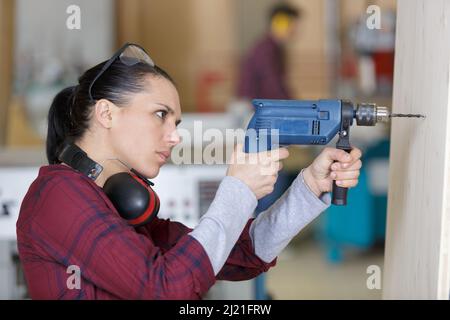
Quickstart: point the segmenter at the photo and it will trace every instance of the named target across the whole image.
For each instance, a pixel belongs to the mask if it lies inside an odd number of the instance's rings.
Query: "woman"
[[[255,219],[251,217],[259,199],[272,192],[281,161],[289,155],[284,147],[271,153],[249,154],[242,153],[242,145],[237,146],[227,172],[210,207],[193,230],[179,223],[153,217],[148,224],[131,225],[125,220],[104,189],[111,179],[121,173],[132,171],[148,178],[155,177],[170,155],[170,150],[181,141],[176,129],[181,117],[179,96],[171,77],[154,63],[138,45],[126,44],[111,59],[88,70],[79,79],[79,85],[62,90],[55,98],[49,111],[48,122],[47,153],[49,165],[40,168],[38,177],[32,184],[23,201],[17,225],[18,247],[31,299],[200,299],[217,279],[230,280],[251,279],[275,265],[277,255],[300,230],[330,204],[329,193],[334,178],[343,187],[355,187],[361,166],[360,151],[356,148],[349,154],[337,149],[326,148],[309,167],[301,172],[291,187],[276,204]],[[61,150],[68,142],[85,153],[83,157],[66,161]],[[74,163],[83,164],[95,164],[87,171],[73,169]]]

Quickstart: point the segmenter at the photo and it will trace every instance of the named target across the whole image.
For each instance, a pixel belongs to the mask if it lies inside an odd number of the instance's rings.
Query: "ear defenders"
[[[154,184],[134,169],[130,169],[131,172],[122,172],[115,174],[108,178],[103,187],[104,191],[122,218],[126,220],[128,224],[134,227],[138,227],[149,223],[158,213],[160,206],[160,200],[156,193],[151,187]],[[66,143],[59,155],[59,160],[67,164],[74,169],[82,173],[91,179],[95,181],[102,171],[103,167],[88,157],[85,152],[73,143]]]

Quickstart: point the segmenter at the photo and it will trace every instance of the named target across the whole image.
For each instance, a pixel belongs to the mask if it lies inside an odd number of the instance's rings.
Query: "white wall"
[[[113,50],[115,33],[114,0],[97,0],[93,1],[85,0],[17,0],[15,11],[15,47],[14,90],[15,94],[24,97],[26,115],[32,126],[41,137],[45,139],[47,128],[47,113],[54,96],[64,87],[77,84],[78,77],[87,69],[109,58]],[[72,5],[77,5],[80,9],[80,29],[69,29],[66,22],[74,13],[67,13],[67,8]]]
[[[44,57],[64,55],[68,59],[80,56],[85,63],[93,64],[105,59],[111,54],[114,38],[114,0],[97,0],[93,1],[85,0],[16,0],[16,54],[23,54],[30,50]],[[81,10],[81,30],[69,30],[66,26],[66,21],[69,16],[66,12],[67,7],[71,5],[78,5]]]

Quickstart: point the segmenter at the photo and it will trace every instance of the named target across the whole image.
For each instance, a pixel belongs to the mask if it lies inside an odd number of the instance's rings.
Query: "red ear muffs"
[[[103,187],[104,191],[122,218],[126,220],[128,224],[134,227],[138,227],[150,222],[157,215],[160,205],[159,197],[151,187],[153,184],[144,176],[135,170],[130,168],[131,173],[123,172],[115,174],[108,178]],[[66,140],[58,157],[61,161],[95,181],[102,171],[103,167],[88,157],[86,153],[74,143]]]
[[[139,177],[133,173],[122,172],[113,175],[109,178],[107,180],[103,187],[103,190],[111,201],[121,217],[127,221],[130,226],[137,227],[149,223],[157,215],[160,206],[160,202],[156,192],[152,189],[149,181]]]

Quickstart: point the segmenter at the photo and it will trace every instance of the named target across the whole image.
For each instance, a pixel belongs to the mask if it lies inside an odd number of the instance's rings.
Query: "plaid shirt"
[[[255,255],[249,232],[250,219],[220,273],[215,277],[209,259],[201,244],[188,234],[191,230],[180,223],[156,218],[150,224],[136,229],[127,225],[119,215],[103,191],[91,180],[80,173],[64,165],[51,165],[41,167],[37,178],[30,187],[22,203],[17,224],[18,249],[31,298],[36,299],[200,299],[217,280],[243,280],[250,279],[267,270],[276,262],[265,263]],[[68,266],[78,266],[80,273],[80,288],[73,288],[70,284],[75,284],[73,270]]]

